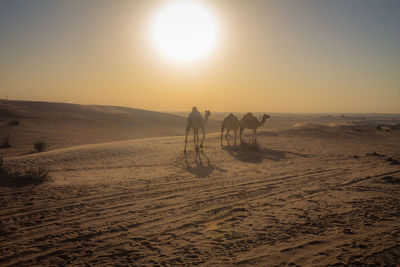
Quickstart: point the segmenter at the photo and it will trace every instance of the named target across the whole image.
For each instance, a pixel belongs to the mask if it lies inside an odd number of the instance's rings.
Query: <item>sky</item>
[[[150,25],[157,11],[169,1],[165,0],[106,1],[102,0],[0,0],[0,98],[7,99],[63,102],[85,104],[116,105],[162,111],[186,111],[197,105],[200,110],[248,112],[265,111],[269,112],[400,113],[400,1],[394,0],[295,0],[246,1],[236,0],[200,1],[212,12],[219,25],[218,42],[209,54],[197,62],[182,64],[166,60],[156,50],[149,37]]]

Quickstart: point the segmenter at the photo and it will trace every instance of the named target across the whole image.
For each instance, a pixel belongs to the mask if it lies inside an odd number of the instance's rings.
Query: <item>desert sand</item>
[[[22,124],[13,130],[16,148],[7,155],[5,163],[15,168],[23,168],[39,164],[50,168],[51,181],[40,184],[18,184],[3,180],[0,185],[0,266],[91,265],[128,265],[135,266],[158,265],[243,266],[378,265],[394,266],[400,262],[400,131],[375,127],[382,118],[370,117],[320,116],[271,114],[271,118],[258,131],[258,145],[220,146],[218,124],[224,115],[212,114],[204,149],[196,154],[190,134],[187,154],[183,153],[185,118],[177,115],[159,113],[142,113],[147,116],[153,114],[154,124],[145,119],[134,125],[125,119],[111,127],[102,117],[90,127],[86,124],[92,117],[74,119],[59,111],[59,123],[43,122],[39,119],[41,127],[32,119],[21,117]],[[47,137],[51,146],[51,151],[28,154],[30,144],[39,136]],[[33,134],[32,140],[18,143],[18,136],[29,136]],[[386,118],[387,124],[398,123],[398,117]],[[95,136],[103,123],[108,130]],[[127,118],[134,118],[132,110],[126,109]],[[110,108],[119,117],[122,109]],[[116,133],[123,130],[127,131],[120,136]],[[103,114],[105,107],[97,107]],[[69,126],[70,132],[63,131]]]

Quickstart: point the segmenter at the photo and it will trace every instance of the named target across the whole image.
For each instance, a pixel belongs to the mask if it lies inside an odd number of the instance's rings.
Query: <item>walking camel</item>
[[[189,131],[192,127],[194,134],[194,139],[195,149],[197,153],[199,150],[199,141],[198,130],[201,129],[203,134],[203,138],[200,147],[202,149],[205,138],[205,126],[211,113],[207,109],[205,112],[205,116],[204,120],[201,114],[197,109],[198,108],[194,107],[193,108],[187,119],[186,130],[185,145],[184,152],[186,152],[187,139]]]
[[[228,130],[227,131],[225,137],[227,141],[229,146],[231,145],[228,138],[230,130],[231,132],[231,129],[234,133],[234,145],[236,145],[237,133],[240,127],[240,123],[238,118],[234,115],[231,113],[223,120],[221,128],[221,147],[223,144],[223,137],[224,129]]]
[[[260,122],[252,113],[247,113],[240,121],[240,139],[241,143],[243,142],[242,137],[242,133],[246,128],[248,129],[252,129],[253,131],[253,144],[256,144],[256,132],[258,127],[263,125],[265,123],[266,119],[270,118],[270,116],[266,114],[264,114]]]

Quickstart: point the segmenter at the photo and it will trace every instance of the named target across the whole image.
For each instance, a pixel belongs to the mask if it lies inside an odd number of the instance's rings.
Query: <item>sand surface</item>
[[[395,265],[400,262],[400,131],[379,131],[372,127],[362,127],[331,122],[330,126],[313,123],[300,123],[289,128],[271,130],[267,124],[258,134],[258,146],[221,147],[218,133],[208,135],[203,151],[196,155],[190,142],[187,154],[183,153],[183,136],[174,136],[70,147],[37,154],[7,157],[7,165],[21,168],[35,164],[43,164],[51,169],[52,181],[37,185],[18,186],[3,182],[0,187],[0,265],[85,265],[188,265],[219,266],[232,265],[255,266],[378,264]]]

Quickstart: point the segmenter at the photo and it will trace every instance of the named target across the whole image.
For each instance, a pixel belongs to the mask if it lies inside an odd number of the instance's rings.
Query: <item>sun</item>
[[[206,57],[215,47],[217,43],[219,35],[219,27],[216,18],[209,8],[205,4],[198,1],[190,0],[179,0],[177,1],[170,1],[162,6],[154,16],[151,21],[151,40],[156,49],[164,57],[172,61],[184,63],[197,61]]]

